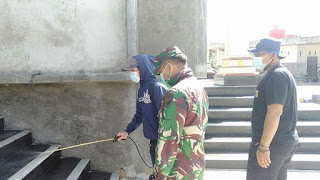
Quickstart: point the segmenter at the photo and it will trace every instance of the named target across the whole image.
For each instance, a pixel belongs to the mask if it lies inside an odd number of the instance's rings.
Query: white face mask
[[[140,82],[140,77],[139,77],[137,72],[130,72],[130,78],[133,82],[138,83]]]

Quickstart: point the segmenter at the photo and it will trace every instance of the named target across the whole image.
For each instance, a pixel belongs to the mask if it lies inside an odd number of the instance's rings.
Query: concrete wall
[[[164,0],[160,1],[150,0],[138,0],[138,19],[139,49],[140,53],[157,55],[165,48],[172,45],[176,45],[188,56],[188,63],[198,77],[206,77],[206,62],[208,58],[206,27],[206,0]]]
[[[126,27],[127,17],[127,7],[135,6],[135,3],[127,4],[126,0],[77,0],[73,1],[55,0],[31,0],[27,1],[9,0],[2,0],[0,4],[0,72],[1,77],[21,75],[28,76],[35,72],[42,72],[42,76],[53,73],[63,79],[63,74],[90,74],[94,72],[109,72],[120,71],[120,66],[124,64],[128,54],[132,55],[135,50],[127,51],[127,38],[129,34]],[[131,83],[125,83],[129,79],[110,74],[111,80],[123,79],[123,83],[115,82],[110,83],[80,82],[65,83],[35,84],[35,92],[27,85],[6,85],[0,81],[0,114],[5,115],[7,129],[30,129],[32,133],[36,143],[59,143],[63,147],[102,139],[111,138],[119,131],[123,131],[135,112],[135,98],[136,86]],[[149,172],[140,159],[132,142],[127,141],[121,144],[113,143],[104,143],[71,150],[63,151],[62,156],[70,157],[87,158],[91,160],[91,167],[96,170],[113,171],[117,168],[134,164],[139,172]],[[136,140],[146,160],[151,164],[148,153],[148,141],[142,136],[141,128],[131,136]],[[136,37],[132,36],[129,43],[134,43]]]
[[[50,71],[72,73],[96,71],[115,71],[115,68],[124,63],[127,58],[126,23],[126,0],[92,0],[88,1],[84,0],[67,1],[63,0],[31,0],[27,1],[9,0],[1,0],[0,5],[0,74],[17,73],[25,73],[37,71],[46,72]]]
[[[131,119],[135,111],[135,103],[136,85],[129,83],[66,83],[64,84],[49,84],[35,85],[34,92],[29,85],[0,85],[0,114],[5,115],[5,128],[10,129],[30,129],[34,138],[36,143],[59,143],[63,147],[98,140],[113,138],[115,134],[125,129],[127,124]],[[128,140],[120,143],[109,142],[67,150],[62,152],[62,156],[71,157],[87,158],[91,160],[91,166],[93,169],[111,172],[120,167],[131,165],[135,165],[137,172],[150,172],[143,163],[138,155],[133,143]],[[151,163],[148,153],[148,141],[144,138],[140,127],[136,132],[132,133],[131,137],[136,140],[143,155],[149,164]]]
[[[112,138],[119,131],[124,130],[131,119],[135,110],[136,86],[127,82],[129,77],[112,72],[118,71],[125,62],[128,56],[132,56],[137,52],[156,55],[166,47],[174,44],[179,46],[189,59],[189,64],[198,77],[206,77],[207,46],[206,33],[206,0],[182,0],[172,1],[138,0],[76,0],[72,1],[58,0],[30,0],[26,1],[12,0],[1,0],[0,8],[0,76],[5,78],[0,78],[0,113],[6,116],[6,128],[13,129],[30,129],[37,143],[59,143],[63,147],[101,139]],[[121,144],[113,143],[104,143],[71,150],[63,151],[62,156],[72,156],[90,159],[92,168],[96,170],[112,171],[117,168],[133,164],[138,172],[151,172],[141,161],[134,146],[129,140]],[[143,136],[140,128],[137,132],[132,134],[148,163],[151,164],[149,157],[148,142]],[[32,72],[42,72],[41,78],[55,79],[60,81],[43,81],[50,84],[35,84],[35,92],[26,83]],[[99,77],[111,77],[110,82],[104,78],[102,83],[90,82],[84,74],[94,75],[99,72],[104,72],[108,74]],[[73,82],[68,74],[75,74]],[[14,79],[23,79],[23,85]],[[37,83],[39,76],[35,76],[35,82]]]

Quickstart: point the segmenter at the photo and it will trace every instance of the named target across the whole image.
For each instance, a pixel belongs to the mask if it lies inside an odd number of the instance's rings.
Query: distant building
[[[317,37],[300,37],[286,38],[281,40],[282,43],[280,51],[280,55],[282,56],[286,56],[286,58],[282,60],[282,63],[292,72],[295,77],[300,79],[303,78],[306,73],[307,65],[307,58],[309,57],[313,57],[318,59],[318,66],[320,66],[320,36],[315,36]],[[255,41],[250,41],[250,47],[255,47],[255,46],[259,41],[257,40]]]
[[[225,51],[225,47],[224,43],[216,43],[212,42],[210,43],[209,44],[209,61],[214,61],[217,66],[220,66],[221,64],[221,59],[224,58]]]

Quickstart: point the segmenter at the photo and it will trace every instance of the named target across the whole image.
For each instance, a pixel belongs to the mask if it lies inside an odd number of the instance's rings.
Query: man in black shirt
[[[283,180],[287,179],[287,169],[293,155],[296,151],[298,146],[298,134],[296,130],[297,116],[297,102],[296,83],[291,73],[280,63],[280,59],[284,58],[279,55],[281,42],[270,39],[262,39],[256,46],[256,48],[248,51],[254,54],[253,65],[259,70],[263,72],[267,72],[257,87],[255,95],[251,122],[252,124],[252,140],[249,151],[249,156],[247,170],[247,180]]]

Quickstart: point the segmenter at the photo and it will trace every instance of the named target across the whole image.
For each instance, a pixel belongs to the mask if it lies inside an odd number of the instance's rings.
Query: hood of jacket
[[[155,66],[153,65],[153,61],[155,57],[153,56],[141,54],[134,56],[135,60],[136,59],[139,66],[140,77],[141,81],[141,85],[148,84],[151,82],[155,81],[156,79],[155,75],[153,73],[155,69]]]

